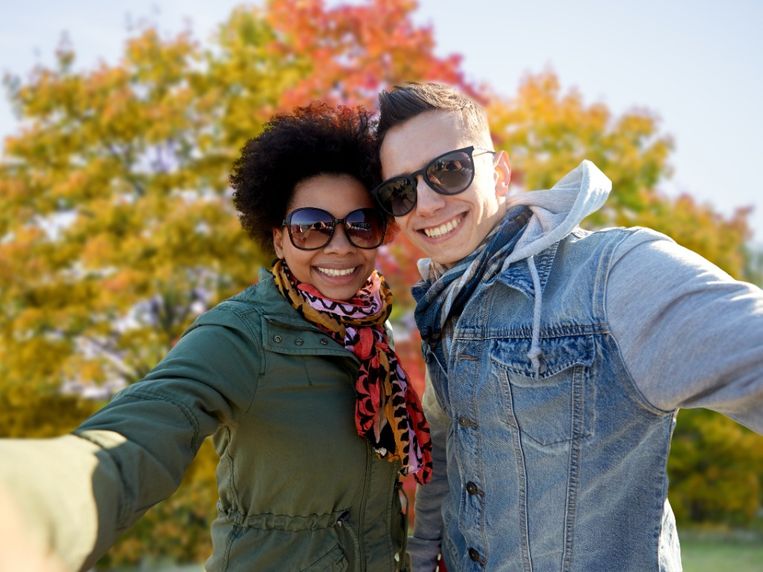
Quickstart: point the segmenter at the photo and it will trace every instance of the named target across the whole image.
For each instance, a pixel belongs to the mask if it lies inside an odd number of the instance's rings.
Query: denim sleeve
[[[408,543],[408,549],[414,572],[431,572],[435,570],[440,552],[443,525],[441,510],[443,501],[448,489],[446,469],[446,454],[445,443],[450,423],[447,415],[439,405],[427,374],[425,380],[426,384],[422,402],[425,414],[430,425],[432,443],[433,471],[431,482],[417,487],[415,503],[415,520],[413,534]]]
[[[638,388],[649,403],[662,410],[669,411],[681,407],[702,407],[718,411],[759,433],[763,433],[763,291],[755,285],[737,281],[707,260],[658,233],[644,229],[633,233],[619,245],[614,253],[606,289],[606,311],[611,331],[617,342],[626,366]]]
[[[144,380],[127,387],[105,407],[88,419],[71,436],[44,440],[0,440],[0,456],[12,462],[0,465],[0,487],[10,494],[23,498],[22,510],[29,524],[30,536],[48,552],[57,554],[71,569],[88,568],[111,546],[118,534],[127,528],[149,508],[170,495],[177,487],[203,440],[223,423],[234,422],[238,412],[250,406],[261,358],[250,337],[233,328],[219,325],[204,325],[190,330]]]

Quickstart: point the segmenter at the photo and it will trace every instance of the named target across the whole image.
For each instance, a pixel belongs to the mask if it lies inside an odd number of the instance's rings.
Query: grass
[[[708,534],[689,532],[680,534],[683,565],[684,572],[763,572],[763,538],[756,535]]]

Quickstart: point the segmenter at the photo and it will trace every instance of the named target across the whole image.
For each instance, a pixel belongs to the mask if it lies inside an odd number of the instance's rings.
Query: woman
[[[214,549],[206,568],[216,571],[369,570],[387,571],[405,568],[405,526],[398,495],[400,474],[413,474],[423,483],[431,470],[428,431],[417,399],[389,343],[384,325],[390,310],[391,294],[374,267],[376,250],[384,240],[388,220],[376,209],[368,191],[377,180],[376,154],[367,114],[358,110],[315,105],[272,119],[261,135],[246,144],[230,178],[243,227],[264,250],[273,250],[278,258],[270,271],[262,271],[259,282],[199,317],[165,358],[141,382],[131,385],[69,436],[49,442],[9,442],[0,447],[8,466],[23,467],[42,457],[57,469],[56,482],[75,483],[65,491],[43,475],[31,476],[22,469],[0,471],[20,499],[35,499],[30,513],[37,515],[44,506],[43,528],[53,533],[56,552],[73,568],[87,567],[113,543],[116,534],[131,525],[147,508],[171,494],[205,437],[213,434],[218,454],[219,514],[212,527]],[[72,511],[82,518],[77,534],[65,539]]]

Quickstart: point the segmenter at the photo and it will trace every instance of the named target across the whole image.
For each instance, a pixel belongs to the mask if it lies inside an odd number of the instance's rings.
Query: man
[[[577,223],[604,204],[612,184],[591,162],[585,161],[548,191],[510,193],[510,166],[505,152],[494,151],[484,109],[452,88],[437,84],[410,84],[380,94],[379,140],[384,182],[373,191],[380,204],[395,216],[402,231],[430,258],[419,263],[423,281],[413,289],[429,379],[424,399],[435,445],[433,482],[417,491],[416,522],[410,550],[416,570],[433,571],[440,553],[449,570],[574,571],[681,571],[679,546],[667,493],[666,465],[676,411],[681,407],[706,407],[724,413],[758,432],[763,432],[763,292],[753,285],[738,282],[696,254],[649,229],[580,230]]]

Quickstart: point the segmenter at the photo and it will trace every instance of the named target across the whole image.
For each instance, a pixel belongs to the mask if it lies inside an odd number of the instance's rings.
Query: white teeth
[[[436,227],[422,229],[428,237],[433,238],[439,237],[451,231],[457,227],[460,223],[460,218],[457,217],[441,225]]]
[[[355,268],[339,269],[318,267],[319,271],[329,276],[337,277],[351,275],[355,270]]]

